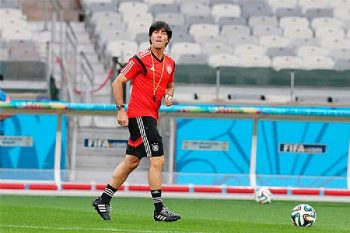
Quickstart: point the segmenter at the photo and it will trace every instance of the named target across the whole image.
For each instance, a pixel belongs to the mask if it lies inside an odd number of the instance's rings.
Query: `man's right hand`
[[[117,118],[118,124],[119,124],[123,127],[127,127],[128,125],[128,116],[125,110],[123,109],[122,109],[118,111]]]

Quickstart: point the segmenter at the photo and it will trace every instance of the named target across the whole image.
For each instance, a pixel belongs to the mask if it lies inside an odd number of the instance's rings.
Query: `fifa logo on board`
[[[316,154],[322,154],[326,153],[326,145],[314,144],[305,144],[299,143],[293,144],[287,143],[283,143],[279,145],[279,152],[290,153],[297,153]]]

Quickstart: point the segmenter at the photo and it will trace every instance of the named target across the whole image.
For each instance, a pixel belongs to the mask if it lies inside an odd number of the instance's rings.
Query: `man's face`
[[[168,36],[165,30],[163,29],[158,29],[160,30],[155,30],[151,35],[151,46],[157,49],[163,49],[165,48],[167,43],[168,43]]]

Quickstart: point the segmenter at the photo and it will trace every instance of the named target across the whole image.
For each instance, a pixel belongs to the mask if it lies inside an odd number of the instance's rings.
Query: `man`
[[[101,217],[105,220],[110,220],[110,201],[116,191],[124,182],[132,171],[139,165],[141,158],[146,157],[150,158],[150,165],[148,175],[148,179],[150,190],[155,207],[154,216],[154,221],[165,221],[169,222],[179,220],[181,217],[163,206],[161,195],[162,171],[164,160],[164,156],[162,138],[159,134],[157,127],[158,113],[163,97],[165,97],[165,102],[166,106],[172,105],[172,99],[174,91],[174,82],[175,62],[168,56],[164,54],[164,50],[170,40],[172,35],[172,31],[169,25],[161,21],[157,21],[152,24],[149,29],[149,34],[150,48],[144,51],[138,53],[132,57],[113,83],[113,90],[117,111],[118,109],[117,119],[118,123],[124,127],[128,126],[130,137],[128,143],[124,160],[115,168],[111,179],[101,196],[95,199],[92,204]],[[127,113],[124,108],[123,89],[123,85],[130,80],[132,81],[132,89]]]

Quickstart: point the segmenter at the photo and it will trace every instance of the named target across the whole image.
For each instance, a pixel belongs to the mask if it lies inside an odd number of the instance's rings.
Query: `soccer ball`
[[[291,217],[292,223],[296,226],[303,227],[307,227],[312,226],[315,222],[317,217],[316,216],[316,212],[313,208],[313,207],[307,204],[300,204],[293,208],[293,209],[291,213]]]
[[[271,203],[272,199],[272,195],[270,191],[269,190],[269,189],[263,187],[256,191],[255,200],[260,204],[266,204]]]

